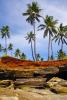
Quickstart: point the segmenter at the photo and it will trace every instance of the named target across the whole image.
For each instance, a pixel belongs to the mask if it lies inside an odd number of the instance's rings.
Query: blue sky
[[[25,17],[21,15],[23,14],[22,13],[26,10],[27,7],[26,4],[31,3],[33,1],[37,1],[39,5],[43,10],[42,9],[41,15],[45,16],[45,15],[49,14],[48,15],[54,16],[54,18],[58,20],[59,23],[62,23],[60,22],[64,23],[65,26],[67,23],[67,0],[0,0],[0,28],[4,25],[9,25],[11,33],[11,37],[12,38],[8,39],[8,43],[13,43],[14,47],[14,51],[16,48],[20,48],[22,51],[23,52],[29,57],[27,58],[31,58],[31,54],[30,45],[28,45],[28,43],[25,39],[24,37],[26,36],[26,33],[32,31],[32,27],[25,21]],[[48,38],[43,39],[43,31],[37,32],[39,31],[36,31],[37,43],[37,53],[40,53],[42,57],[45,57],[43,58],[47,59],[47,54],[48,42]],[[60,48],[60,46],[56,45],[58,44],[53,43],[54,47],[53,45],[54,50],[54,54],[56,57],[57,52]],[[0,42],[3,46],[4,44],[4,39],[0,39]],[[67,54],[67,46],[64,45],[64,50]],[[39,25],[38,23],[37,25]]]

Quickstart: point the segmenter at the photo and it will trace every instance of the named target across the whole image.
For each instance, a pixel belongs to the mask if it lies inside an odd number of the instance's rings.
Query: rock
[[[57,93],[62,94],[62,93],[67,94],[67,87],[62,86],[57,84],[56,86],[51,87],[51,89],[52,91]]]
[[[43,86],[45,83],[46,79],[42,78],[31,78],[29,79],[24,79],[16,80],[14,83],[16,87],[16,88],[26,86],[35,87],[39,86]]]
[[[51,90],[54,92],[59,93],[63,93],[67,94],[67,81],[57,77],[54,77],[48,81],[47,84],[47,85],[50,89]]]
[[[60,82],[64,80],[57,77],[54,77],[48,81],[47,84],[49,87],[52,87],[56,85]]]
[[[45,74],[43,75],[50,74],[55,74],[59,72],[59,68],[55,67],[48,67],[46,68],[37,70],[37,71],[34,72],[37,73],[38,73],[42,75]]]
[[[66,87],[67,87],[67,81],[66,80],[62,80],[64,81],[59,82],[59,85]]]
[[[9,80],[0,80],[0,87],[6,87],[10,85],[11,83],[11,81]]]

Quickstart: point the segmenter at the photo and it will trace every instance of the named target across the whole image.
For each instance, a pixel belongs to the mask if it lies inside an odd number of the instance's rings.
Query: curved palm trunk
[[[36,57],[36,39],[35,28],[35,21],[33,26],[34,30],[34,50],[35,62],[37,60]]]
[[[48,48],[48,62],[50,59],[50,47],[51,37],[49,33],[49,37]]]
[[[33,51],[32,39],[31,41],[31,47],[32,57],[35,62]]]
[[[5,53],[7,56],[7,37],[5,35]]]

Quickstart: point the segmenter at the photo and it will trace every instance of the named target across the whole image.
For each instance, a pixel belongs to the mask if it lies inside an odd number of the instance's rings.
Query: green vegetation
[[[33,30],[29,32],[27,32],[26,39],[30,45],[31,49],[31,53],[33,61],[42,61],[44,60],[44,56],[43,59],[40,54],[39,52],[38,54],[36,47],[37,47],[36,43],[37,45],[36,40],[37,40],[36,35],[36,31],[37,29],[38,31],[42,30],[44,31],[43,34],[44,32],[43,38],[49,37],[48,38],[48,60],[54,60],[53,47],[53,41],[57,42],[58,44],[59,46],[60,44],[60,50],[58,50],[57,57],[57,59],[67,59],[67,56],[63,49],[64,44],[66,44],[67,46],[67,25],[64,26],[62,23],[60,25],[57,20],[52,16],[47,15],[43,17],[40,13],[42,10],[39,6],[37,2],[32,2],[31,4],[27,4],[27,8],[25,12],[21,15],[26,16],[26,20],[32,27],[33,25]],[[4,56],[9,56],[9,52],[11,56],[16,57],[19,59],[26,60],[27,58],[26,54],[19,49],[19,48],[15,50],[14,47],[15,46],[11,43],[10,42],[8,46],[7,39],[10,38],[10,29],[8,25],[5,26],[2,26],[2,28],[0,28],[0,32],[1,38],[4,38],[5,40],[5,47],[0,44],[0,51],[2,54],[5,53]],[[42,22],[40,25],[39,25],[35,22],[40,22],[40,19],[42,19],[41,23]],[[37,25],[38,25],[38,27],[36,30]]]
[[[67,46],[67,40],[66,42],[67,36],[66,38],[67,30],[67,26],[63,26],[63,24],[60,24],[59,28],[58,29],[57,35],[54,35],[56,36],[52,39],[55,39],[55,42],[59,41],[58,42],[58,46],[61,42],[61,51],[63,51],[63,45],[66,44]]]
[[[27,58],[25,54],[23,52],[20,56],[21,61],[22,60],[26,60]]]
[[[65,59],[66,55],[64,51],[61,50],[63,49],[59,50],[57,59]]]
[[[15,57],[19,58],[20,56],[21,51],[18,49],[16,49],[15,52]]]

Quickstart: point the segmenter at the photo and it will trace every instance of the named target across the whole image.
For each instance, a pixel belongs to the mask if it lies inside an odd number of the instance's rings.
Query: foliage
[[[12,50],[13,48],[13,44],[11,42],[8,47],[8,50]]]
[[[40,22],[39,17],[41,17],[39,13],[40,13],[41,9],[39,7],[37,2],[32,2],[32,4],[27,4],[27,9],[25,13],[23,13],[23,16],[27,16],[27,17],[26,21],[32,25],[34,25],[35,21],[35,20],[39,22],[39,20]]]
[[[55,40],[55,42],[58,42],[58,46],[61,42],[61,48],[63,51],[63,44],[66,44],[67,46],[67,40],[66,42],[67,36],[66,38],[67,30],[67,26],[63,26],[63,24],[61,23],[58,29],[58,31],[56,35],[54,36],[53,40]]]
[[[22,52],[18,49],[16,49],[15,52],[15,57],[19,58],[21,53]]]
[[[4,53],[3,57],[9,57],[9,55],[5,54]]]
[[[26,60],[27,57],[26,56],[23,52],[20,56],[21,61],[22,60]]]
[[[57,58],[60,59],[64,59],[65,55],[66,56],[65,52],[60,49],[58,53],[58,54]]]

